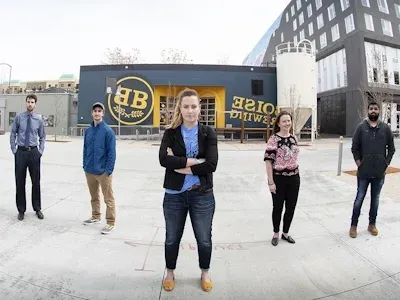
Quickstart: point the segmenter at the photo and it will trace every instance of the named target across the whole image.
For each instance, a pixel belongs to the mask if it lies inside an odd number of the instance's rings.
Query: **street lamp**
[[[8,81],[9,85],[9,90],[11,86],[11,80],[12,70],[12,66],[10,64],[6,63],[0,63],[0,65],[5,65],[9,67],[10,68],[9,75],[9,83]]]

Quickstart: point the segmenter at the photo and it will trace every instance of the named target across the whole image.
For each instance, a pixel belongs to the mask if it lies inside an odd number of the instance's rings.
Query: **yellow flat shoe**
[[[209,283],[208,281],[205,281],[201,280],[201,286],[203,290],[203,291],[207,292],[211,291],[211,290],[213,286],[213,284],[210,279]]]
[[[175,286],[175,282],[174,279],[172,280],[164,280],[163,283],[163,288],[167,291],[171,291],[173,290]]]

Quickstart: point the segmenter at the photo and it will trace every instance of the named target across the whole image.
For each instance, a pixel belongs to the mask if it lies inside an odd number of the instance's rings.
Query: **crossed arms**
[[[174,170],[175,172],[183,174],[204,175],[210,173],[215,172],[217,166],[218,158],[217,138],[215,132],[209,128],[207,132],[206,146],[205,153],[205,158],[198,159],[194,158],[188,158],[184,156],[175,156],[172,150],[169,146],[169,138],[167,130],[164,134],[161,144],[159,154],[160,165],[166,168]]]

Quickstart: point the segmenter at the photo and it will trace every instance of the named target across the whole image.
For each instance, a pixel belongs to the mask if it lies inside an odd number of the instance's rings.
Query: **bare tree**
[[[282,111],[284,110],[289,112],[292,116],[292,123],[293,131],[296,136],[300,136],[299,135],[302,128],[298,125],[301,123],[300,117],[301,118],[302,113],[301,115],[300,101],[301,97],[298,93],[296,89],[296,85],[292,84],[289,89],[289,91],[285,90],[284,95],[287,101],[288,105],[287,107],[280,107],[281,112]]]
[[[358,89],[361,95],[362,102],[358,111],[359,117],[363,119],[367,117],[367,108],[369,103],[373,101],[377,103],[381,108],[381,118],[385,123],[390,117],[393,100],[393,94],[390,90],[388,84],[391,76],[388,72],[387,59],[385,54],[374,50],[371,54],[367,55],[367,64],[368,71],[367,82],[361,81]]]
[[[61,99],[62,96],[61,95],[57,95],[54,102],[54,141],[57,141],[57,133],[59,125],[64,121],[67,116],[67,113],[65,109],[65,106],[62,100]]]
[[[169,64],[187,64],[193,61],[188,58],[188,56],[184,51],[177,49],[167,48],[169,49],[163,49],[161,52],[161,59],[162,63]]]
[[[113,49],[107,48],[107,52],[105,53],[106,59],[105,61],[102,61],[102,64],[110,64],[114,65],[121,64],[135,64],[140,63],[143,61],[140,56],[140,50],[136,48],[133,48],[131,52],[128,52],[124,53],[121,48],[117,47]]]

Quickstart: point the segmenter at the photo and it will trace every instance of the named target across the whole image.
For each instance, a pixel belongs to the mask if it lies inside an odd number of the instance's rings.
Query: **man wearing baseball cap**
[[[85,132],[84,137],[83,160],[83,168],[85,172],[87,183],[91,197],[92,217],[82,223],[86,225],[91,225],[101,223],[100,200],[99,188],[101,188],[107,208],[106,209],[106,225],[100,233],[107,234],[114,230],[116,214],[115,209],[115,202],[113,194],[112,181],[112,176],[114,169],[116,157],[116,141],[115,134],[109,125],[103,120],[105,108],[102,103],[97,102],[92,105],[92,113],[93,121],[91,125]]]

